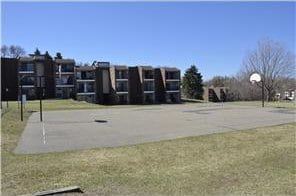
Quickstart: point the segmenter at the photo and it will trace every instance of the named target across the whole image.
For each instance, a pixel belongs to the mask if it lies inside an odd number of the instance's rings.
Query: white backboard
[[[256,82],[260,82],[261,80],[261,76],[257,73],[253,73],[250,77],[250,82],[253,82],[251,83]]]

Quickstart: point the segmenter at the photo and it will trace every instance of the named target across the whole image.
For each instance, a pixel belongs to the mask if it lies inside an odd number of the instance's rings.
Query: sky
[[[23,47],[27,53],[33,53],[37,47],[42,52],[48,51],[53,56],[60,51],[65,58],[74,58],[76,62],[91,63],[95,60],[100,61],[109,61],[113,64],[120,64],[132,66],[141,65],[166,66],[172,66],[180,68],[183,72],[194,63],[203,75],[205,81],[216,75],[235,75],[241,67],[243,59],[249,51],[255,48],[259,40],[269,39],[283,43],[289,50],[295,53],[295,2],[84,2],[43,2],[2,2],[1,11],[1,43],[8,45],[18,45]]]

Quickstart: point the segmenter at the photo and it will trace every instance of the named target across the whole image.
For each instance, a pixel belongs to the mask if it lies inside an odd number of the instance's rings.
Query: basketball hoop
[[[258,73],[253,73],[250,77],[250,82],[253,84],[260,82],[263,84],[261,84],[262,92],[262,107],[264,107],[264,81]]]
[[[260,82],[261,80],[261,76],[257,73],[253,73],[250,77],[250,81],[253,85],[255,82]]]

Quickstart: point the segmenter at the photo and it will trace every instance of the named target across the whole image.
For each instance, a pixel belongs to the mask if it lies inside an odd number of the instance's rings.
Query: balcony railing
[[[144,83],[144,91],[154,91],[154,85],[150,83],[146,84],[148,83]]]
[[[73,78],[69,77],[70,78],[63,78],[59,79],[61,78],[56,78],[56,85],[74,85],[74,83]]]
[[[56,72],[59,72],[61,69],[61,72],[74,72],[74,65],[62,65],[61,64],[61,68],[58,67],[60,67],[58,64],[56,67]]]
[[[166,72],[166,79],[169,80],[176,80],[180,79],[179,74],[178,72]]]
[[[95,78],[95,73],[93,72],[79,71],[77,71],[76,74],[76,79],[79,80],[94,80]]]
[[[29,86],[34,85],[35,85],[35,78],[31,77],[25,77],[21,79],[19,83],[21,85],[31,85]]]
[[[19,72],[34,72],[34,65],[32,64],[22,64],[19,69]]]
[[[180,90],[180,86],[178,85],[168,85],[167,83],[166,90],[169,91],[175,91]]]
[[[127,92],[128,90],[128,88],[126,87],[116,87],[116,91],[119,92]]]
[[[95,76],[86,76],[82,77],[76,77],[77,80],[94,80],[95,78]]]
[[[116,79],[128,79],[128,75],[127,71],[116,71]]]
[[[154,76],[152,71],[144,71],[144,79],[154,79]]]
[[[94,88],[89,88],[85,89],[83,88],[78,88],[77,91],[79,93],[89,93],[94,92]]]
[[[90,93],[95,91],[94,85],[86,85],[85,87],[85,84],[80,84],[82,85],[78,85],[78,87],[77,92],[80,93]]]

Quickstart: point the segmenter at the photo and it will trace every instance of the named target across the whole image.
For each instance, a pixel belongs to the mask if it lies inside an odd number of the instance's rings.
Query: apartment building
[[[21,57],[18,62],[19,62],[17,70],[18,70],[18,88],[22,87],[22,94],[26,94],[28,99],[35,99],[41,96],[45,98],[54,98],[54,82],[53,65],[51,59],[49,59],[44,55],[31,55],[28,57]]]
[[[129,80],[130,86],[130,103],[133,104],[150,104],[155,103],[155,85],[154,70],[152,66],[138,66],[136,67],[130,67],[129,70],[130,82]]]
[[[78,66],[80,67],[76,67],[76,99],[80,101],[85,101],[93,103],[96,103],[96,67],[94,66]]]
[[[55,97],[58,98],[75,98],[76,95],[75,90],[75,82],[76,84],[75,77],[75,61],[72,59],[56,59],[54,60],[55,72]]]
[[[156,68],[154,71],[156,80],[155,81],[155,97],[157,102],[161,103],[165,102],[168,103],[180,103],[181,99],[180,86],[180,70],[176,68],[167,67],[164,67],[160,68]]]
[[[20,94],[26,94],[27,99],[38,99],[40,95],[44,98],[72,98],[89,102],[103,104],[134,104],[171,103],[176,103],[180,102],[180,71],[175,68],[159,68],[155,69],[151,66],[145,66],[129,67],[125,65],[112,65],[108,62],[99,62],[92,66],[75,67],[75,61],[72,59],[53,59],[45,55],[31,55],[27,57],[22,57],[17,59],[13,58],[1,58],[1,67],[2,71],[1,76],[2,83],[1,90],[1,96],[3,100],[17,100]],[[19,91],[22,86],[22,92]]]

